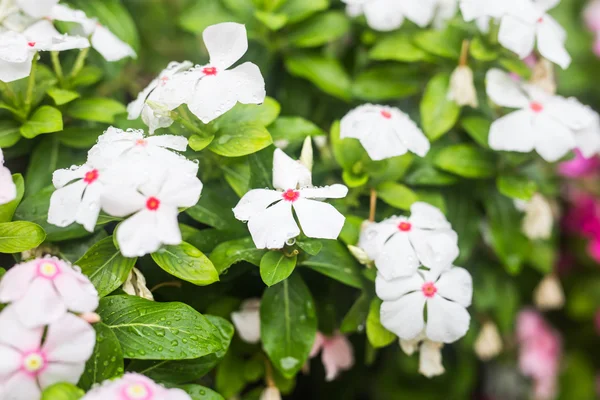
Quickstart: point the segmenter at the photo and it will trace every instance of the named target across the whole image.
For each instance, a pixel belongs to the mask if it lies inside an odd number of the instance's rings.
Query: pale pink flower
[[[344,335],[337,333],[329,338],[318,331],[310,354],[310,358],[314,358],[321,351],[321,359],[326,372],[326,381],[333,381],[342,371],[349,370],[354,364],[354,358],[352,345]]]
[[[182,390],[177,388],[169,389],[157,384],[150,379],[140,374],[132,373],[127,373],[120,379],[113,381],[107,381],[101,386],[97,387],[86,394],[81,400],[191,400],[190,396]]]
[[[0,377],[0,398],[14,400],[32,400],[39,399],[43,389],[55,383],[62,382],[77,383],[84,370],[86,360],[91,356],[95,342],[95,331],[88,323],[72,314],[66,314],[50,325],[44,336],[44,327],[28,328],[21,323],[15,306],[8,306],[0,315],[0,358],[1,362]],[[41,302],[39,308],[44,308]]]
[[[87,277],[67,263],[54,257],[45,257],[18,264],[8,270],[0,282],[0,303],[13,303],[14,310],[23,324],[28,327],[37,327],[51,323],[62,317],[69,311],[81,313],[94,311],[98,305],[98,293]]]
[[[595,32],[600,32],[600,0],[591,0],[584,10],[584,19],[587,26],[590,31]]]

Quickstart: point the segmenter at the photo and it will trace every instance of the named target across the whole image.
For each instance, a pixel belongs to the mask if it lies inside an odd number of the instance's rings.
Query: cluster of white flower
[[[62,382],[77,383],[84,370],[85,363],[91,355],[95,344],[95,332],[89,322],[97,321],[98,316],[92,313],[98,305],[98,295],[93,285],[78,269],[57,258],[46,257],[32,260],[14,266],[5,274],[0,282],[0,302],[9,304],[0,314],[0,358],[2,365],[0,376],[0,398],[15,400],[39,400],[43,389],[55,383]],[[77,317],[74,313],[82,314]]]
[[[14,184],[10,170],[4,166],[4,158],[3,153],[0,147],[0,205],[8,203],[15,199],[17,195],[17,189],[15,184]]]
[[[191,207],[198,202],[203,184],[197,177],[198,165],[171,150],[184,151],[187,146],[187,138],[180,136],[170,135],[144,136],[143,131],[133,130],[124,131],[111,127],[98,139],[98,143],[89,151],[86,164],[54,172],[53,183],[57,189],[51,197],[48,219],[49,223],[64,227],[76,222],[81,224],[91,233],[94,229],[101,209],[113,217],[132,216],[117,226],[116,237],[122,254],[127,257],[141,256],[158,250],[162,244],[178,245],[182,240],[177,218],[180,207]]]
[[[59,4],[57,0],[2,0],[0,4],[0,81],[9,82],[24,78],[30,75],[33,59],[38,51],[60,51],[93,47],[108,61],[117,61],[123,58],[137,56],[133,49],[94,19],[88,18],[84,12]],[[52,22],[56,20],[76,23],[79,27],[74,35],[62,34],[56,30]]]
[[[210,57],[209,64],[192,66],[192,62],[186,61],[181,63],[173,62],[139,94],[138,98],[128,106],[129,119],[137,119],[140,115],[152,134],[156,129],[170,126],[173,121],[170,117],[170,111],[186,103],[191,112],[206,124],[227,112],[239,102],[245,104],[262,104],[266,95],[264,79],[258,67],[249,61],[232,69],[228,69],[244,55],[248,48],[247,32],[244,25],[230,22],[210,26],[203,31],[203,38]]]
[[[416,202],[411,208],[411,217],[393,217],[378,223],[366,222],[358,244],[377,267],[376,291],[379,298],[383,300],[380,315],[382,325],[395,334],[402,340],[416,343],[425,340],[424,344],[428,350],[437,349],[439,354],[442,343],[452,343],[465,335],[469,328],[470,316],[466,308],[470,306],[472,295],[472,277],[464,268],[452,266],[459,253],[456,234],[442,212],[435,207],[423,202]],[[434,375],[444,372],[440,363],[422,355],[421,371],[426,375]],[[424,319],[424,310],[427,306],[427,323]],[[440,345],[430,346],[428,342],[434,342]],[[436,368],[427,368],[427,363]]]

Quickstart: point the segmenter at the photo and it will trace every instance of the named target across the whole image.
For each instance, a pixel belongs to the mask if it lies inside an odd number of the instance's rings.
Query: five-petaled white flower
[[[135,373],[128,373],[118,379],[104,382],[87,393],[81,400],[191,400],[191,397],[181,389],[175,388],[166,388],[156,383],[147,377],[143,375]]]
[[[372,29],[380,31],[390,31],[399,28],[403,23],[405,18],[422,27],[428,25],[432,20],[438,4],[438,0],[424,0],[420,1],[408,0],[342,0],[347,6],[347,14],[354,17],[364,14],[368,24]]]
[[[0,398],[14,400],[35,400],[40,399],[42,390],[58,382],[65,382],[76,384],[83,373],[86,361],[92,354],[96,340],[95,331],[86,321],[72,314],[66,314],[48,326],[46,332],[43,326],[34,328],[28,328],[22,324],[16,314],[15,305],[10,305],[0,313],[0,358],[2,366],[0,377]],[[42,310],[46,305],[41,301],[37,306]]]
[[[410,151],[422,157],[426,155],[430,148],[430,143],[424,134],[408,116],[397,108],[370,104],[365,104],[354,109],[341,119],[340,138],[354,138],[359,140],[373,161],[402,155]]]
[[[209,63],[202,66],[197,66],[188,71],[174,75],[157,97],[156,102],[164,104],[168,109],[172,110],[185,103],[193,114],[199,118],[203,123],[208,123],[222,115],[235,106],[237,102],[245,104],[261,104],[266,97],[265,83],[258,66],[250,62],[244,63],[232,69],[228,69],[244,55],[248,48],[247,32],[245,26],[237,23],[228,22],[209,26],[203,31],[203,38],[210,57]]]
[[[516,82],[506,73],[497,69],[493,69],[487,72],[486,81],[486,91],[491,100],[498,105],[506,107],[520,109],[496,120],[491,126],[489,136],[489,144],[491,149],[522,152],[529,152],[535,149],[546,161],[552,162],[556,161],[565,155],[577,145],[576,136],[584,130],[597,123],[595,114],[590,108],[583,105],[573,98],[566,98],[550,95],[541,89],[532,85]]]
[[[453,267],[440,275],[431,271],[420,271],[408,277],[387,280],[379,274],[376,280],[376,290],[378,297],[383,300],[380,313],[381,322],[383,326],[403,339],[407,340],[414,339],[424,330],[427,338],[434,342],[451,343],[463,337],[469,329],[470,316],[466,308],[470,306],[472,297],[472,277],[465,269],[458,267]],[[424,309],[427,305],[427,322],[424,321]]]
[[[1,148],[0,150],[0,205],[5,204],[15,199],[17,195],[17,190],[10,171],[7,167],[4,166],[4,158],[3,153]]]
[[[452,230],[451,225],[439,209],[424,202],[416,202],[411,207],[411,217],[392,217],[379,223],[368,223],[361,233],[358,246],[365,250],[370,259],[374,261],[379,274],[386,279],[391,279],[413,275],[422,264],[436,271],[440,271],[450,267],[452,263],[458,256],[457,234]]]
[[[273,163],[273,185],[276,190],[262,189],[254,189],[245,194],[233,210],[236,218],[242,221],[248,221],[248,227],[257,248],[261,249],[266,248],[273,249],[282,248],[286,241],[299,235],[300,230],[293,216],[292,209],[294,210],[305,235],[312,238],[337,239],[346,218],[331,205],[315,199],[338,198],[344,198],[348,191],[346,186],[339,184],[320,188],[312,187],[311,172],[302,164],[292,159],[279,149],[275,149]]]
[[[45,257],[15,265],[8,270],[0,282],[0,302],[6,303],[11,302],[17,316],[26,327],[38,327],[53,322],[69,311],[81,313],[94,311],[98,305],[98,293],[87,277],[67,263],[54,257]]]

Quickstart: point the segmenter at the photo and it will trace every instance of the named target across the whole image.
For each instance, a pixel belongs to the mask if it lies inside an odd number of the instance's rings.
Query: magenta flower
[[[579,149],[574,149],[576,157],[572,160],[559,163],[558,170],[560,174],[567,177],[578,178],[588,176],[596,172],[600,171],[600,160],[596,156],[589,158],[584,157],[582,153]]]
[[[134,373],[129,373],[120,379],[113,381],[107,381],[100,386],[90,391],[82,400],[191,400],[191,397],[181,389],[168,389],[155,383],[154,381],[142,375]]]
[[[95,331],[87,322],[70,313],[65,314],[54,323],[50,324],[44,336],[44,327],[30,328],[23,325],[17,315],[15,306],[9,306],[0,313],[0,383],[0,398],[14,400],[32,400],[39,399],[43,389],[57,382],[68,382],[76,384],[84,370],[86,360],[91,356],[95,342]]]
[[[314,344],[310,354],[310,358],[314,358],[321,351],[321,359],[326,371],[326,381],[333,381],[342,371],[351,369],[354,363],[353,349],[348,339],[343,335],[338,333],[333,336],[329,337],[317,332]]]
[[[0,303],[13,303],[15,312],[22,323],[28,327],[38,327],[52,323],[66,314],[68,310],[76,313],[91,312],[98,307],[98,293],[87,277],[67,263],[54,257],[45,257],[18,264],[8,270],[0,282]]]

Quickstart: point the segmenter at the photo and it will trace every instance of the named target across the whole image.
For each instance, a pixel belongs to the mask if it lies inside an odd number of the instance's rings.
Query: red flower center
[[[206,75],[216,75],[217,73],[217,69],[214,67],[206,67],[201,71]]]
[[[160,78],[161,83],[159,83],[163,86],[166,85],[170,78],[166,76],[164,76]]]
[[[537,21],[538,23],[542,23],[544,20],[543,16],[542,18],[541,16]]]
[[[282,196],[284,200],[291,202],[293,202],[297,200],[300,197],[300,193],[297,191],[290,189],[286,191],[285,191]]]
[[[385,110],[383,110],[380,112],[383,117],[387,119],[391,119],[392,115],[389,111]]]
[[[431,298],[436,294],[437,290],[437,289],[433,282],[427,282],[422,285],[422,289],[421,287],[423,293],[427,298]]]
[[[146,208],[151,211],[155,211],[159,208],[160,204],[160,200],[155,197],[149,197],[147,200],[146,204]]]
[[[412,226],[412,224],[408,222],[401,222],[398,226],[398,228],[400,231],[407,232],[411,230]]]
[[[28,46],[33,47],[36,45],[36,42],[28,42]]]
[[[135,143],[138,146],[142,146],[142,147],[147,145],[147,141],[144,139],[137,139]]]
[[[530,105],[531,110],[537,113],[542,112],[544,108],[542,104],[538,102],[531,102]]]
[[[84,179],[83,179],[85,183],[90,184],[97,180],[99,176],[99,174],[98,170],[94,169],[85,174]]]

